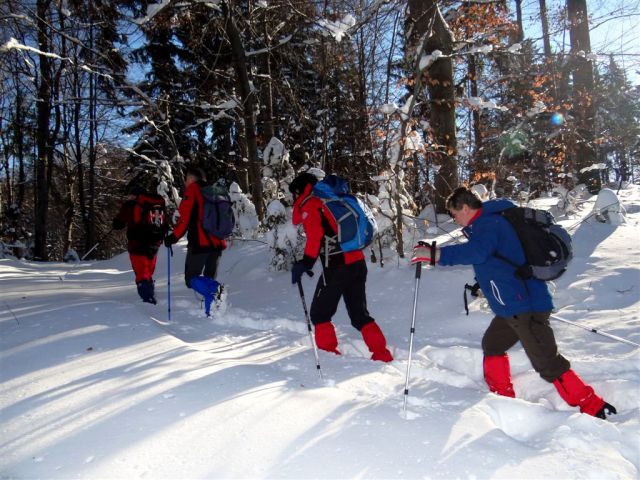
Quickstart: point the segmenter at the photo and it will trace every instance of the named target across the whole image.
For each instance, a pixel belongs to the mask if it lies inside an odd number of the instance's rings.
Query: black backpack
[[[527,263],[519,265],[498,254],[493,255],[515,267],[516,267],[516,276],[524,280],[534,278],[546,281],[554,280],[563,274],[572,258],[572,246],[570,234],[562,227],[556,223],[552,214],[547,211],[525,207],[515,207],[499,212],[513,227],[522,245]]]

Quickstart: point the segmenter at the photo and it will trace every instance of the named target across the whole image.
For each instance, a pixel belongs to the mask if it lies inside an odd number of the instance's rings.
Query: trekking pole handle
[[[431,244],[424,241],[418,241],[418,246],[430,247],[430,266],[435,266],[436,262],[436,241],[431,242]],[[422,262],[417,262],[416,267],[415,278],[417,279],[421,278],[421,272]]]

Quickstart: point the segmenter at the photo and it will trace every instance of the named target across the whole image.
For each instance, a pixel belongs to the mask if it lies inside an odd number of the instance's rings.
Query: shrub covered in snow
[[[236,182],[232,182],[229,188],[229,193],[232,203],[232,207],[236,220],[236,224],[232,235],[244,238],[256,238],[258,233],[259,223],[255,207],[247,195],[243,193],[240,187]]]
[[[272,256],[269,264],[269,269],[274,271],[289,270],[292,264],[303,254],[304,244],[305,240],[300,229],[292,224],[291,219],[291,215],[287,208],[278,200],[274,200],[267,207],[267,211],[265,221],[265,225],[268,229],[265,237],[268,245],[271,247]]]

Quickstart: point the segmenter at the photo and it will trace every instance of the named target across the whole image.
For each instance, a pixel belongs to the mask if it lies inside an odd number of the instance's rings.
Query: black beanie
[[[289,189],[290,193],[297,195],[302,194],[307,184],[315,185],[318,181],[317,177],[314,175],[306,172],[297,176],[289,185]]]

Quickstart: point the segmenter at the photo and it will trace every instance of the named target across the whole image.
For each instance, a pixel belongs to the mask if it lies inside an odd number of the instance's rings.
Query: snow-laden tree
[[[305,239],[300,228],[292,224],[290,211],[278,200],[273,200],[267,207],[267,211],[265,220],[265,224],[268,229],[266,237],[267,244],[271,247],[272,255],[269,265],[269,269],[275,271],[289,270],[292,264],[303,255]]]
[[[263,152],[263,167],[262,171],[263,175],[263,191],[264,203],[267,204],[274,200],[280,200],[285,198],[288,185],[294,177],[294,170],[289,161],[289,152],[281,140],[273,136]]]
[[[236,222],[233,234],[238,237],[245,238],[255,239],[258,233],[259,223],[256,211],[255,206],[244,192],[243,193],[239,185],[234,181],[229,188],[229,193],[232,203],[232,208],[235,216]]]
[[[174,179],[169,161],[160,161],[155,176],[157,183],[157,191],[156,193],[164,198],[167,206],[172,206],[175,208],[180,202],[180,197],[177,190],[174,185]]]
[[[367,200],[375,215],[378,226],[378,235],[382,246],[387,246],[397,250],[397,226],[398,222],[397,207],[399,201],[402,217],[401,222],[405,227],[413,228],[415,224],[412,218],[413,213],[412,209],[413,203],[404,185],[404,171],[400,170],[397,176],[388,171],[382,172],[381,175],[371,177],[378,185],[378,192],[376,196],[371,195],[367,195]],[[399,184],[400,190],[397,189]]]

